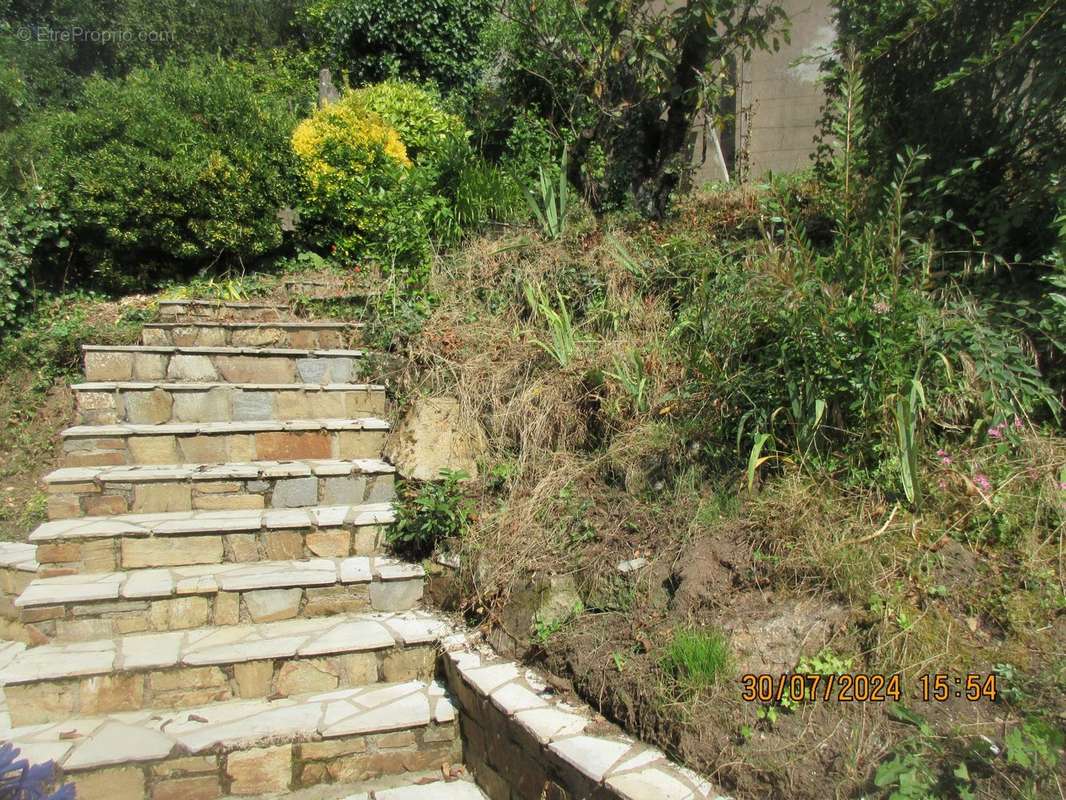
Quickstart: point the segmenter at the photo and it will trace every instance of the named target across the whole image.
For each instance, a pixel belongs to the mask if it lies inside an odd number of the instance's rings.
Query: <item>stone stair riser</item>
[[[207,354],[118,350],[90,350],[85,353],[84,373],[87,381],[142,381],[264,383],[282,384],[303,383],[352,383],[358,380],[362,370],[358,358],[353,356],[316,354],[312,351],[298,352],[291,355],[273,354]]]
[[[215,321],[253,321],[258,322],[283,321],[291,319],[291,315],[286,308],[279,306],[256,304],[218,304],[207,302],[160,302],[159,307],[160,320],[164,322],[187,322],[200,320]]]
[[[436,770],[444,764],[461,763],[462,756],[456,723],[448,722],[367,735],[335,737],[319,741],[287,743],[185,756],[179,752],[164,760],[85,771],[59,773],[60,780],[75,783],[78,800],[213,800],[226,796],[256,796],[282,794],[323,784],[361,782],[382,776]]]
[[[103,425],[120,423],[143,424],[277,420],[291,420],[313,418],[356,418],[368,415],[383,415],[386,408],[385,390],[295,389],[246,390],[236,386],[217,386],[207,389],[169,389],[164,386],[152,389],[117,388],[109,391],[76,391],[75,395],[81,424]]]
[[[20,620],[20,611],[14,604],[16,599],[36,576],[35,572],[20,571],[7,568],[0,568],[0,639],[14,641],[28,641],[31,635]]]
[[[257,531],[203,535],[175,535],[87,537],[51,540],[38,545],[39,577],[160,567],[220,563],[250,563],[262,560],[295,560],[313,558],[337,558],[379,555],[384,551],[385,525],[372,524],[331,528],[301,528],[285,530],[265,529]]]
[[[270,325],[266,323],[252,327],[245,326],[237,327],[209,323],[161,327],[147,326],[142,331],[142,344],[152,346],[205,347],[229,346],[240,347],[267,347],[309,349],[343,349],[358,342],[358,329],[353,326],[346,327],[299,327]]]
[[[202,480],[183,479],[136,482],[99,481],[75,484],[50,484],[47,508],[49,519],[59,519],[132,513],[150,513],[187,510],[224,510],[303,507],[319,505],[353,505],[388,502],[395,498],[394,478],[391,474],[327,477],[258,477],[250,479]]]
[[[211,703],[242,699],[270,698],[275,699],[310,692],[325,692],[383,682],[391,683],[432,678],[436,661],[436,648],[427,644],[379,651],[362,651],[318,656],[238,661],[231,663],[181,666],[163,669],[110,673],[5,686],[5,691],[13,726],[62,721],[66,719],[140,710],[192,708]]]
[[[388,612],[412,610],[423,594],[423,579],[236,591],[227,591],[143,600],[107,600],[95,602],[81,602],[21,609],[21,620],[33,643],[92,641],[117,637],[133,633],[176,631],[211,626],[219,627],[302,618],[307,619],[368,611]]]
[[[202,433],[182,435],[154,435],[141,433],[118,436],[73,436],[64,438],[64,467],[118,466],[123,465],[210,464],[311,459],[359,459],[380,457],[387,432],[380,430],[290,430],[247,433]]]

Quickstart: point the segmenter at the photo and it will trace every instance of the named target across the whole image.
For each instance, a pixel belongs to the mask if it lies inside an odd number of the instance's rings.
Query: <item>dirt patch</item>
[[[9,376],[0,388],[0,416],[4,421],[5,430],[3,446],[0,450],[0,538],[6,541],[24,541],[32,529],[45,519],[45,505],[46,497],[41,479],[46,473],[59,466],[61,451],[59,432],[73,423],[75,416],[73,394],[66,384],[56,385],[45,393],[43,401],[37,408],[29,409],[24,406],[24,398],[30,394],[32,376],[24,374],[20,376]]]
[[[683,617],[697,617],[709,611],[722,608],[732,602],[732,592],[737,589],[742,575],[751,564],[752,556],[750,544],[741,529],[734,527],[697,537],[686,547],[678,561],[673,578],[677,587],[672,600],[672,609]]]

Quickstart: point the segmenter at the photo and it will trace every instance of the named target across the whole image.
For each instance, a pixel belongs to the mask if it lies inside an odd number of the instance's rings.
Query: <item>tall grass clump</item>
[[[680,688],[687,692],[696,692],[716,685],[728,676],[732,662],[728,639],[718,630],[689,628],[676,630],[661,659],[661,665],[664,672],[675,680]]]

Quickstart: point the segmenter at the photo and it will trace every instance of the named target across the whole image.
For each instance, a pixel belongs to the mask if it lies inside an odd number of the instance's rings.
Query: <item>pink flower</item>
[[[986,493],[990,492],[992,488],[992,485],[988,477],[980,473],[974,477],[974,484],[981,490]]]
[[[937,454],[940,459],[942,464],[949,465],[953,463],[952,458],[945,450],[941,449],[937,451]]]
[[[1003,433],[1003,428],[1002,423],[1001,425],[992,427],[988,431],[988,437],[995,439],[1002,439]]]
[[[872,305],[873,311],[877,314],[882,315],[886,314],[890,311],[890,307],[887,303],[882,300],[878,300]]]
[[[1058,482],[1057,487],[1060,491],[1066,491],[1066,482]]]
[[[1013,424],[1014,429],[1019,431],[1023,429],[1023,423],[1020,417],[1015,416]]]

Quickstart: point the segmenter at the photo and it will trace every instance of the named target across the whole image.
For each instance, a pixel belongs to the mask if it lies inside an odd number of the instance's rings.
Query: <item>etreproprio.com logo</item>
[[[138,42],[161,43],[174,41],[174,31],[115,29],[93,29],[76,26],[67,28],[54,28],[47,25],[21,25],[14,30],[15,37],[20,41],[27,42],[78,43],[109,44],[117,44]]]

